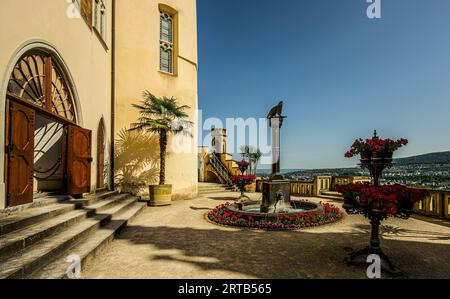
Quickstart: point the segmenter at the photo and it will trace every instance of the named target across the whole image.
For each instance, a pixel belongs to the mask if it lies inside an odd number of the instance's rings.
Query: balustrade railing
[[[233,183],[231,179],[230,180],[229,172],[227,168],[220,160],[216,155],[212,154],[210,156],[210,163],[222,179],[229,185],[233,185]]]
[[[415,212],[426,216],[443,218],[450,219],[450,190],[430,190],[430,195],[425,199],[415,204],[414,209]],[[291,181],[291,194],[293,195],[309,197],[310,196],[319,196],[316,189],[316,182]],[[262,192],[262,185],[265,180],[258,180],[256,183],[256,192]]]

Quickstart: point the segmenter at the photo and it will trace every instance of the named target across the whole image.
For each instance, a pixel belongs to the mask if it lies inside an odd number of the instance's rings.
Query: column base
[[[284,176],[280,173],[276,173],[274,174],[273,174],[269,177],[269,181],[282,181],[284,180]]]

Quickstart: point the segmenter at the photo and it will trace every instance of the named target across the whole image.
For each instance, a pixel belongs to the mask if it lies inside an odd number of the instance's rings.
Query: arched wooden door
[[[68,181],[68,194],[75,195],[81,195],[90,191],[91,177],[91,165],[92,161],[91,152],[91,144],[92,136],[91,138],[92,131],[75,126],[69,126],[68,131],[67,167]]]
[[[7,206],[15,206],[33,202],[34,182],[38,169],[34,169],[36,153],[35,145],[37,116],[44,116],[64,127],[64,137],[61,146],[61,166],[65,174],[62,191],[72,195],[78,195],[90,191],[91,131],[78,127],[75,107],[70,86],[66,80],[65,73],[51,53],[36,49],[25,53],[15,66],[9,80],[6,101],[6,142],[5,163],[7,195]]]
[[[96,177],[97,185],[97,189],[101,189],[105,188],[105,179],[104,174],[105,162],[105,127],[103,117],[100,121],[98,128],[97,137],[97,179]]]
[[[16,206],[31,203],[33,198],[33,182],[34,170],[33,166],[34,152],[34,132],[35,114],[34,110],[14,102],[10,102],[7,106],[9,111],[7,119],[6,150],[6,172],[8,194],[7,195],[7,206]]]

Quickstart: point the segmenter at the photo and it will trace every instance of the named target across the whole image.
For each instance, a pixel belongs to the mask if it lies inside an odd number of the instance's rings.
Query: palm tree
[[[254,176],[258,175],[257,174],[257,170],[258,164],[260,161],[263,155],[260,149],[259,148],[257,149],[251,153],[251,160],[254,166],[253,170],[254,172]]]
[[[246,146],[241,146],[240,151],[241,149],[241,155],[242,155],[244,159],[248,159],[250,163],[250,167],[249,172],[253,172],[256,177],[257,168],[258,164],[262,157],[262,153],[260,149],[259,148],[255,148],[251,146],[245,145]]]
[[[190,109],[190,107],[185,105],[179,106],[176,99],[172,97],[171,98],[165,97],[159,98],[147,91],[143,93],[144,100],[139,104],[133,104],[133,107],[139,110],[140,116],[137,123],[132,123],[130,131],[141,131],[158,134],[159,138],[160,152],[160,164],[159,185],[165,185],[165,172],[167,148],[168,138],[169,134],[183,134],[193,137],[189,130],[193,126],[193,122],[188,120],[188,115],[185,111],[186,109]]]
[[[246,145],[244,145],[240,147],[241,154],[243,158],[244,159],[248,158],[251,150],[250,146]]]

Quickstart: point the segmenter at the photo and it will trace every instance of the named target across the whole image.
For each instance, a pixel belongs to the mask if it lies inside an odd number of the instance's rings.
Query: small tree
[[[258,165],[263,155],[260,149],[258,148],[250,154],[251,160],[254,166],[253,170],[254,172],[254,176],[258,175],[257,174],[257,171]]]
[[[190,107],[185,105],[179,106],[176,99],[172,97],[170,98],[165,97],[161,98],[156,97],[148,91],[143,92],[144,100],[139,104],[133,104],[133,107],[139,110],[140,116],[137,123],[132,123],[130,131],[144,131],[150,133],[155,133],[159,135],[160,155],[160,164],[159,185],[165,185],[165,173],[167,149],[168,138],[169,134],[183,134],[193,137],[189,130],[193,126],[193,122],[188,120],[188,115],[185,111],[186,109],[190,109]]]
[[[249,171],[253,173],[256,177],[257,168],[260,161],[262,157],[262,153],[260,149],[252,147],[253,146],[243,145],[245,146],[241,146],[240,151],[241,149],[241,155],[243,156],[244,160],[247,159],[250,163],[250,167]]]

